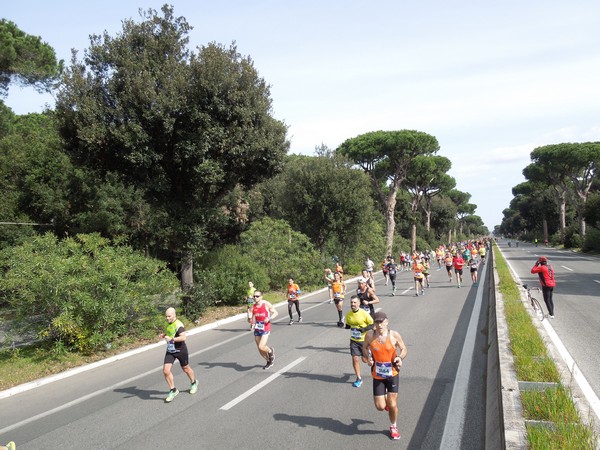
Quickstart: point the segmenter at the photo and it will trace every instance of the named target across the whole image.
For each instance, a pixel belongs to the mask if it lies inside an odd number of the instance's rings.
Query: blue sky
[[[441,148],[439,154],[447,157],[454,163],[450,174],[457,179],[457,188],[470,193],[480,215],[490,230],[502,221],[502,213],[512,198],[511,188],[524,180],[521,174],[534,147],[561,142],[600,141],[600,34],[597,23],[600,16],[600,2],[576,0],[570,2],[547,0],[490,2],[474,1],[375,1],[238,1],[221,2],[181,0],[171,2],[176,16],[184,16],[194,28],[189,35],[191,49],[214,41],[227,45],[235,41],[239,52],[252,58],[261,76],[271,85],[274,116],[288,124],[292,153],[313,154],[315,146],[322,144],[334,149],[346,139],[374,130],[416,129],[437,137]],[[82,53],[89,45],[88,35],[108,31],[112,36],[121,30],[122,19],[139,19],[138,8],[159,10],[165,1],[12,1],[2,0],[2,17],[13,21],[25,32],[40,36],[55,49],[59,58],[69,62],[71,47]],[[5,102],[18,114],[41,111],[45,104],[53,105],[52,98],[13,86]]]

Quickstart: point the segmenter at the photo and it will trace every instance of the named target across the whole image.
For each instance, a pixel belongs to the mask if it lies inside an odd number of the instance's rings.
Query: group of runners
[[[445,265],[450,283],[453,283],[453,272],[455,276],[457,287],[460,288],[463,282],[463,269],[466,264],[469,268],[472,284],[477,287],[478,281],[478,268],[480,264],[485,262],[488,244],[485,242],[470,242],[450,246],[447,248],[441,246],[436,249],[436,259],[440,268]]]
[[[341,265],[337,261],[335,271],[325,269],[324,280],[327,285],[330,303],[335,304],[339,326],[350,330],[350,353],[356,378],[352,385],[358,389],[362,384],[361,362],[370,366],[373,383],[373,396],[376,409],[388,412],[390,423],[389,431],[391,439],[400,439],[400,434],[397,427],[398,407],[397,402],[399,375],[402,362],[407,355],[407,348],[400,334],[396,331],[389,329],[389,319],[384,311],[375,311],[375,305],[381,302],[376,293],[373,272],[376,264],[368,257],[362,275],[358,278],[356,291],[350,300],[350,311],[343,317],[343,303],[347,290]],[[175,386],[172,371],[173,362],[178,359],[183,370],[190,380],[190,394],[197,393],[198,383],[189,364],[185,328],[177,318],[173,307],[166,310],[167,327],[161,338],[167,342],[167,350],[164,361],[163,372],[170,390],[165,401],[170,402],[180,393]],[[272,322],[278,315],[276,308],[249,281],[247,295],[248,308],[247,316],[259,354],[265,361],[264,370],[274,366],[275,354],[274,347],[267,344]],[[457,277],[459,288],[462,278],[463,253],[458,245],[450,248],[438,248],[435,252],[413,253],[410,258],[417,296],[423,295],[425,286],[429,287],[429,262],[434,253],[441,268],[438,250],[443,252],[446,265],[449,257]],[[293,278],[289,278],[287,286],[289,325],[294,323],[293,312],[295,308],[298,323],[302,322],[300,303],[301,290]],[[387,256],[382,266],[386,282],[392,283],[392,295],[396,294],[396,275],[401,269],[392,256]],[[485,259],[485,252],[480,254],[480,246],[468,245],[470,253],[469,261],[474,259],[472,249],[476,248],[481,260]],[[452,274],[448,269],[450,282]]]

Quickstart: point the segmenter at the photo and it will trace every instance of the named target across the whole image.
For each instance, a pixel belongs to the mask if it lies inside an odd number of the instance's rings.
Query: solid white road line
[[[4,434],[8,432],[26,425],[63,410],[84,402],[99,395],[112,391],[121,386],[129,384],[134,381],[149,375],[159,370],[162,370],[162,366],[158,368],[153,369],[123,381],[114,385],[94,392],[52,409],[7,427],[0,429],[0,434]]]
[[[12,430],[36,421],[53,414],[64,410],[98,396],[112,391],[119,387],[130,384],[139,379],[145,377],[162,370],[163,366],[162,365],[155,368],[127,379],[115,384],[89,394],[57,407],[34,416],[5,428],[0,429],[0,434],[3,434]],[[234,337],[233,337],[212,346],[203,349],[194,353],[190,354],[190,358],[232,341],[248,335],[245,333]]]
[[[564,345],[548,320],[541,322],[551,339],[574,378],[577,383],[584,394],[595,414],[598,420],[600,420],[600,400],[577,365]]]
[[[566,266],[562,265],[561,266],[561,267],[569,271],[573,272],[574,270]]]
[[[305,357],[300,357],[294,361],[270,376],[247,391],[239,396],[220,408],[220,410],[228,410],[236,405],[273,381],[281,375],[301,362],[307,358]]]
[[[571,372],[574,378],[597,417],[600,421],[600,400],[579,368],[562,342],[549,321],[543,321],[542,324],[543,325],[561,357]],[[508,267],[512,272],[515,279],[519,281],[519,285],[522,285],[522,281],[518,276],[516,272],[508,260],[506,260]]]
[[[467,394],[469,386],[472,361],[475,350],[476,336],[478,331],[477,327],[481,311],[483,292],[482,285],[478,285],[475,302],[467,330],[459,363],[456,374],[454,378],[454,384],[443,433],[440,445],[441,449],[460,449],[463,435],[463,431],[466,409]],[[485,264],[481,272],[481,279],[484,280],[488,264]]]

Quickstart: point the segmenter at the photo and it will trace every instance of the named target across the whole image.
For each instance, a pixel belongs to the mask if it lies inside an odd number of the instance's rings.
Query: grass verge
[[[570,390],[559,383],[558,387],[547,389],[543,391],[521,391],[524,419],[529,420],[545,421],[543,426],[527,426],[527,436],[532,449],[591,450],[595,449],[596,438],[591,427],[584,424],[573,402]],[[550,382],[560,383],[560,375],[553,360],[549,356],[545,345],[523,303],[520,291],[512,276],[507,263],[498,250],[494,255],[494,260],[499,277],[499,290],[503,298],[517,377],[519,381]]]

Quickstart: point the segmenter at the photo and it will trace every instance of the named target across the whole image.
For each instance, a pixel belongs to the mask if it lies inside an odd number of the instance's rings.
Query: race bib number
[[[265,328],[265,323],[263,322],[256,322],[254,328],[256,330],[263,331]]]
[[[336,299],[340,299],[341,297],[341,293],[337,292],[334,293],[334,298]]]
[[[369,305],[367,304],[361,304],[360,308],[368,312],[370,311]]]
[[[247,299],[247,303],[250,304],[252,304],[254,299],[252,298],[254,297],[248,297]]]
[[[415,277],[420,277],[422,273],[419,271],[415,271],[414,274]]]
[[[362,338],[362,334],[361,330],[356,328],[352,328],[351,331],[351,338],[354,339],[360,339]]]
[[[290,293],[289,295],[289,299],[291,300],[295,300],[297,298],[296,294]]]
[[[172,340],[167,343],[167,352],[170,353],[177,353],[180,351],[175,348],[175,344],[173,340]]]
[[[376,373],[378,376],[387,378],[392,377],[392,363],[390,362],[376,362]]]

